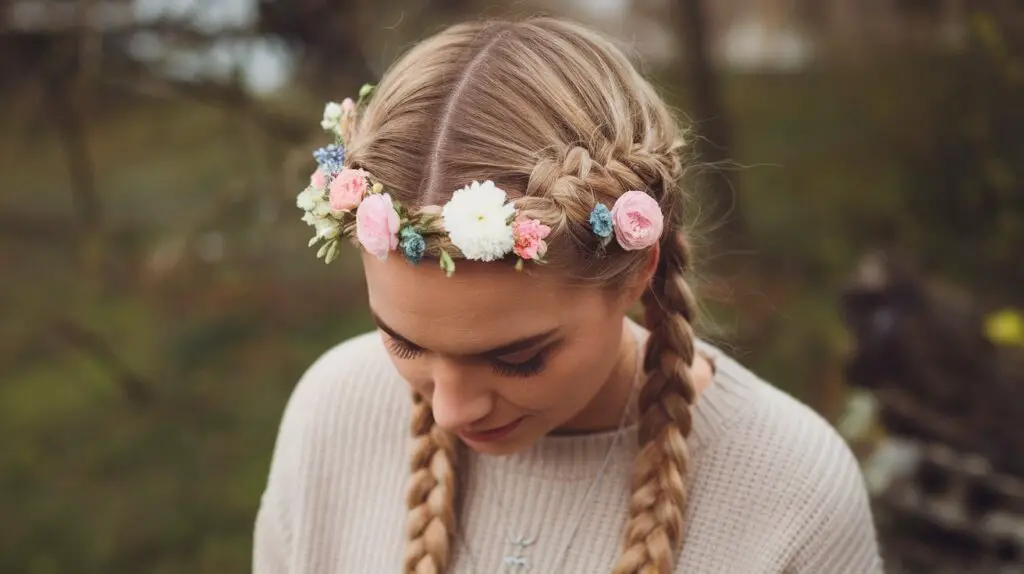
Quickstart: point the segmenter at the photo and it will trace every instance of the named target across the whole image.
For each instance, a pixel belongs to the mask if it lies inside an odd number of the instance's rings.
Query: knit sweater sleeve
[[[382,468],[381,458],[395,461],[390,468],[402,470],[395,490],[400,490],[406,467],[405,451],[409,403],[406,385],[397,376],[377,333],[371,332],[336,345],[320,356],[305,372],[293,390],[284,410],[273,450],[269,473],[254,525],[252,563],[253,574],[300,574],[308,572],[332,572],[344,553],[338,541],[344,536],[349,508],[357,507],[349,493],[374,491],[383,481],[378,474],[362,472],[367,467]],[[357,552],[350,552],[344,560],[358,560]],[[395,528],[400,540],[400,523]]]
[[[824,472],[815,480],[804,485],[809,508],[814,509],[803,526],[805,533],[786,574],[814,574],[826,572],[834,574],[875,574],[883,572],[873,518],[861,472],[853,454],[837,435],[828,432],[823,438],[831,444],[818,455],[828,463],[820,467]]]
[[[293,540],[298,529],[302,504],[300,493],[304,490],[303,477],[308,473],[312,458],[309,453],[310,446],[321,442],[315,416],[318,402],[324,397],[323,387],[333,382],[332,369],[337,367],[337,349],[322,355],[304,374],[295,387],[285,407],[274,446],[267,483],[261,498],[255,522],[253,538],[253,574],[282,574],[292,571],[296,550],[293,546]]]

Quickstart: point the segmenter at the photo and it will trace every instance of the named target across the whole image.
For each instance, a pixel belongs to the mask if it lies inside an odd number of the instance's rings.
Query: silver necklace
[[[639,388],[642,360],[642,351],[639,340],[633,335],[636,345],[636,356],[634,374],[629,397],[621,415],[619,424],[608,450],[596,475],[590,482],[578,515],[567,539],[560,552],[556,554],[555,567],[553,571],[557,572],[566,558],[588,508],[591,498],[602,481],[615,449],[623,433],[630,409]],[[506,541],[511,547],[511,552],[506,552],[502,559],[503,573],[518,573],[530,571],[532,565],[529,558],[525,553],[526,549],[536,543],[540,534],[539,530],[535,535],[529,538],[525,536],[513,536],[506,523]],[[460,535],[459,540],[471,560],[474,572],[480,571],[476,557],[464,537]],[[499,508],[505,513],[502,501],[503,496],[499,495],[498,500]]]

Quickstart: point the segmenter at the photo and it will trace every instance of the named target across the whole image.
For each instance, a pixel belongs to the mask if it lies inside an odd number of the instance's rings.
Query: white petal
[[[343,111],[342,106],[338,103],[334,102],[330,102],[326,104],[324,111],[324,121],[331,120],[336,121],[340,119]]]
[[[315,215],[318,217],[326,217],[332,213],[332,211],[329,202],[322,197],[318,197],[316,201],[314,206],[311,211]]]
[[[317,230],[317,235],[325,239],[331,239],[338,236],[340,233],[340,225],[336,220],[329,218],[321,218],[316,221],[315,225]]]
[[[311,188],[307,188],[298,194],[296,201],[296,204],[298,208],[308,211],[314,209],[317,203],[317,192]]]

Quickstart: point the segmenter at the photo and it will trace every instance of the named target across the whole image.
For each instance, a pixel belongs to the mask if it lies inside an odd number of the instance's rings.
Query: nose
[[[493,398],[491,392],[481,383],[481,379],[472,375],[474,369],[448,361],[439,360],[433,370],[433,389],[431,399],[431,404],[436,424],[446,430],[454,432],[465,428],[486,417],[493,408]]]

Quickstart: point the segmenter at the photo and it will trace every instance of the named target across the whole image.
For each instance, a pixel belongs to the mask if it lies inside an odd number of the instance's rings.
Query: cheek
[[[432,379],[428,361],[423,358],[405,359],[400,359],[389,353],[389,357],[392,363],[401,377],[409,386],[411,390],[422,395],[429,396],[430,384]]]
[[[618,356],[617,347],[604,341],[577,342],[557,352],[549,361],[541,373],[529,379],[505,378],[500,386],[502,398],[522,409],[538,411],[556,411],[560,413],[576,412],[590,401],[606,380]]]

